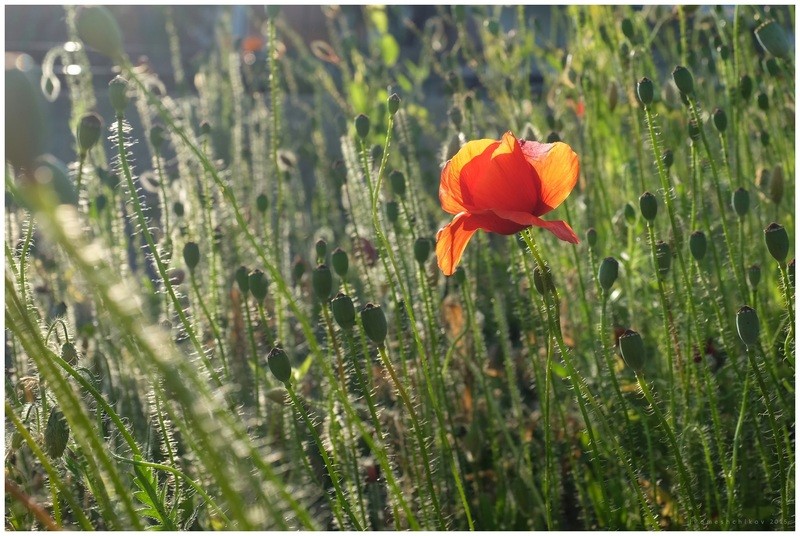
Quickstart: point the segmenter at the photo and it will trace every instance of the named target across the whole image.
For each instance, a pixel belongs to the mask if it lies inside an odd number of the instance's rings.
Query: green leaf
[[[391,67],[395,65],[400,55],[400,47],[394,37],[389,34],[384,34],[381,39],[380,44],[381,53],[383,61],[386,66]]]

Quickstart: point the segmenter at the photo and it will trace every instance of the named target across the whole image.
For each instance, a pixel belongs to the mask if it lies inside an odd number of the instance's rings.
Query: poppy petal
[[[469,211],[474,212],[497,209],[530,212],[538,203],[538,197],[540,188],[539,179],[535,171],[526,159],[519,142],[511,133],[507,132],[494,149],[489,164],[480,175],[473,175],[462,177],[462,193],[464,205]]]
[[[440,202],[443,210],[452,214],[457,214],[465,210],[462,192],[462,181],[478,180],[483,176],[491,158],[492,153],[499,144],[497,140],[485,139],[467,142],[445,165],[441,174],[439,193]]]
[[[455,217],[448,225],[438,231],[436,238],[436,252],[438,264],[443,273],[447,276],[452,275],[460,261],[466,246],[469,241],[478,228],[474,223],[472,215],[466,212],[462,212]]]
[[[540,216],[552,210],[561,204],[572,190],[577,182],[579,171],[579,164],[577,155],[568,144],[560,142],[544,144],[533,141],[522,141],[520,145],[524,155],[529,164],[535,169],[540,181],[540,191],[537,204],[532,212]]]
[[[547,221],[528,213],[509,211],[498,211],[494,211],[497,217],[513,222],[524,227],[533,226],[544,228],[551,232],[559,239],[568,242],[576,244],[580,242],[578,237],[567,222],[560,220]]]

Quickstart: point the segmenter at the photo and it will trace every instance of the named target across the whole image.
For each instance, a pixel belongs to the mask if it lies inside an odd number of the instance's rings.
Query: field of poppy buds
[[[470,6],[218,7],[203,34],[208,49],[187,56],[187,28],[197,7],[63,7],[66,38],[37,62],[27,54],[7,54],[5,81],[5,528],[9,530],[710,530],[795,530],[795,92],[794,7],[602,6]],[[158,57],[134,60],[129,24],[137,13],[169,43]]]

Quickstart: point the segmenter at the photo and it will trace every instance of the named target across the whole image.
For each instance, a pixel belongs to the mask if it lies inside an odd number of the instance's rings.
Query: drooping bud
[[[598,280],[601,287],[605,292],[608,292],[618,277],[619,269],[619,262],[613,257],[606,257],[601,263],[598,272]]]
[[[109,99],[118,117],[124,115],[128,102],[127,92],[128,86],[127,80],[120,76],[116,76],[109,84]]]
[[[404,198],[406,193],[406,186],[405,177],[403,173],[397,170],[393,170],[389,175],[389,180],[393,194],[401,198]]]
[[[195,268],[198,264],[200,259],[200,252],[198,244],[194,242],[188,242],[184,245],[183,252],[183,258],[186,265],[189,271],[193,273]]]
[[[619,337],[619,347],[624,361],[630,368],[637,372],[643,369],[645,362],[646,354],[644,344],[640,334],[633,330],[628,329]]]
[[[66,448],[69,437],[69,429],[68,424],[61,410],[54,406],[50,412],[45,429],[44,436],[44,447],[47,454],[52,458],[56,459],[62,456]]]
[[[85,156],[98,142],[102,132],[103,124],[101,117],[97,114],[93,112],[83,116],[80,120],[77,131],[77,137],[79,154]]]
[[[370,127],[370,121],[368,117],[363,114],[359,114],[355,119],[355,127],[358,137],[362,139],[366,139],[369,133]]]
[[[596,230],[594,227],[590,227],[586,232],[586,239],[587,243],[591,249],[594,249],[597,243],[598,235]]]
[[[432,248],[431,239],[424,237],[420,237],[415,240],[413,248],[415,260],[420,264],[424,264],[428,258],[430,254]]]
[[[552,276],[552,272],[549,265],[545,265],[545,269],[543,273],[539,266],[537,263],[534,267],[533,275],[534,285],[540,295],[544,296],[546,292],[551,293],[555,288]]]
[[[248,276],[249,290],[252,295],[259,304],[263,302],[267,295],[268,289],[268,282],[266,276],[263,271],[259,269],[252,270]]]
[[[743,218],[747,213],[749,209],[750,199],[749,193],[745,188],[740,187],[733,192],[732,199],[732,205],[738,217]]]
[[[657,214],[658,206],[656,196],[649,192],[644,192],[639,199],[640,208],[642,215],[647,221],[652,222],[654,221]]]
[[[327,242],[323,238],[319,238],[315,244],[315,251],[317,259],[321,262],[324,261],[327,254]]]
[[[757,344],[760,330],[758,316],[755,310],[746,305],[737,310],[736,319],[737,330],[741,340],[747,346],[753,346]]]
[[[79,356],[77,350],[75,346],[72,342],[66,341],[68,342],[63,343],[61,349],[61,358],[70,365],[74,366],[77,362]]]
[[[312,273],[312,287],[317,298],[321,301],[325,302],[329,300],[333,289],[333,278],[329,268],[324,264],[319,264]]]
[[[771,255],[778,263],[783,264],[786,260],[789,249],[789,240],[788,235],[784,227],[773,221],[765,230],[765,241],[768,249]]]
[[[713,114],[713,121],[716,128],[720,133],[725,133],[727,126],[727,118],[726,114],[724,110],[720,108],[716,108]]]
[[[680,91],[686,95],[691,95],[693,92],[693,77],[689,70],[685,67],[681,66],[676,66],[672,73],[673,80]]]
[[[388,325],[383,311],[379,305],[368,303],[360,313],[361,320],[365,333],[369,339],[378,345],[383,347],[388,331]]]
[[[691,234],[689,240],[689,245],[690,251],[694,259],[699,262],[704,258],[707,250],[707,241],[706,236],[703,232],[698,230]]]
[[[244,295],[249,292],[249,276],[248,269],[244,266],[240,266],[235,273],[235,279],[239,288],[240,292]]]
[[[267,357],[267,361],[271,372],[276,379],[284,384],[288,384],[291,378],[291,364],[285,351],[280,347],[274,347],[269,353]]]
[[[640,102],[646,106],[648,106],[652,103],[654,94],[654,89],[652,81],[648,77],[644,77],[638,81],[636,89],[637,89],[637,96]]]
[[[334,319],[339,326],[343,329],[350,329],[355,325],[356,315],[356,311],[352,299],[348,296],[342,293],[338,293],[334,299],[330,303]]]
[[[332,253],[331,258],[331,263],[334,270],[339,277],[343,278],[347,275],[349,267],[349,261],[347,253],[341,248],[337,247]]]

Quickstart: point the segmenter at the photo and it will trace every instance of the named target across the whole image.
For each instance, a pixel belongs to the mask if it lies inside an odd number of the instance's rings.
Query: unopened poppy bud
[[[110,58],[116,62],[120,61],[124,53],[120,28],[115,18],[107,8],[102,6],[86,6],[78,9],[75,21],[78,37],[87,45]]]
[[[706,235],[701,231],[695,231],[690,235],[689,244],[690,252],[695,260],[700,261],[704,258],[707,250],[707,242]]]
[[[668,172],[670,168],[671,168],[674,162],[674,155],[672,149],[665,149],[662,153],[662,162]]]
[[[247,294],[249,291],[249,276],[248,269],[244,266],[240,266],[235,273],[235,279],[240,290],[241,294]]]
[[[598,236],[597,232],[595,228],[591,227],[586,232],[586,240],[590,248],[594,249],[597,243]]]
[[[383,311],[379,305],[369,303],[360,311],[361,320],[365,333],[369,339],[378,345],[383,347],[388,330],[387,322]]]
[[[389,180],[391,187],[393,193],[400,198],[404,198],[406,193],[406,188],[405,177],[403,173],[398,170],[393,170],[389,175]]]
[[[787,265],[787,274],[791,288],[795,288],[795,258],[792,258]]]
[[[540,295],[544,296],[546,292],[550,293],[555,288],[552,277],[552,273],[549,265],[546,265],[543,273],[540,267],[537,263],[534,267],[533,275],[534,285]]]
[[[761,269],[759,264],[753,264],[748,268],[747,273],[748,280],[752,289],[755,289],[758,285],[760,281],[761,277]]]
[[[780,58],[784,58],[788,56],[791,49],[791,46],[784,30],[778,23],[773,20],[768,20],[755,29],[755,34],[757,39],[766,52]]]
[[[455,130],[460,130],[462,124],[463,118],[462,112],[461,112],[460,108],[453,106],[448,112],[448,116],[453,125],[457,129]]]
[[[267,194],[262,193],[257,196],[256,200],[256,204],[257,210],[263,214],[267,209],[269,204]]]
[[[780,74],[780,67],[777,60],[771,56],[765,63],[766,69],[770,76],[774,77],[778,77]]]
[[[624,18],[621,22],[621,29],[624,36],[629,40],[633,41],[634,35],[634,29],[633,22],[628,18]]]
[[[291,366],[287,353],[280,347],[274,347],[269,353],[267,357],[268,365],[273,376],[279,381],[285,384],[289,383],[291,376]]]
[[[368,117],[363,114],[359,114],[355,119],[355,126],[356,132],[359,138],[364,139],[368,136],[370,128],[370,121]]]
[[[202,120],[200,124],[200,129],[201,135],[205,136],[209,135],[211,131],[211,127],[210,123],[206,120]]]
[[[150,129],[149,138],[150,142],[156,152],[160,152],[162,146],[165,140],[164,137],[165,132],[163,126],[159,125],[155,125]]]
[[[646,355],[643,341],[640,334],[633,330],[628,329],[619,337],[619,347],[624,361],[630,368],[637,372],[643,369]]]
[[[315,252],[318,260],[323,261],[327,254],[327,243],[324,239],[320,238],[315,244]]]
[[[669,244],[659,240],[656,244],[656,258],[658,270],[661,276],[665,276],[669,271],[671,265],[672,253]]]
[[[765,230],[765,241],[768,249],[771,255],[778,263],[783,264],[786,260],[789,249],[789,240],[788,235],[784,227],[773,221]]]
[[[339,292],[330,304],[334,319],[339,326],[343,329],[350,329],[355,325],[356,311],[352,299],[348,296]]]
[[[619,267],[618,261],[613,257],[606,257],[601,263],[598,272],[598,280],[601,287],[605,292],[608,292],[618,277]]]
[[[306,270],[306,266],[302,259],[301,260],[298,256],[295,260],[292,267],[292,273],[293,281],[296,282],[300,281]]]
[[[418,237],[415,241],[413,248],[415,260],[420,264],[424,264],[428,258],[430,254],[432,248],[430,239],[422,237]]]
[[[745,73],[740,79],[738,88],[741,96],[744,101],[747,102],[752,94],[753,87],[753,83],[751,77]]]
[[[60,357],[66,362],[71,365],[75,365],[77,361],[79,356],[74,344],[68,341],[62,344]]]
[[[102,130],[102,120],[98,114],[93,112],[83,116],[80,120],[77,131],[78,150],[81,155],[85,155],[90,149],[96,145],[99,140]]]
[[[747,346],[753,346],[757,344],[760,330],[759,321],[756,310],[746,305],[737,310],[736,319],[737,330],[741,340]]]
[[[693,143],[698,143],[701,138],[701,132],[700,128],[696,122],[693,119],[688,122],[688,131],[689,137]]]
[[[394,223],[398,221],[399,215],[399,204],[395,201],[387,201],[386,204],[386,212],[387,218],[390,223]]]
[[[194,272],[195,267],[198,265],[200,258],[200,252],[198,244],[194,242],[188,242],[184,245],[183,252],[183,258],[186,265],[190,272]]]
[[[648,77],[644,77],[638,81],[636,89],[637,89],[637,96],[640,102],[646,106],[648,106],[652,103],[654,94],[654,89],[652,81]]]
[[[63,414],[60,409],[53,407],[49,415],[45,429],[44,436],[44,446],[45,450],[50,457],[56,459],[62,456],[66,448],[69,437],[69,429],[68,424]]]
[[[716,128],[719,132],[724,133],[727,127],[727,118],[726,114],[724,110],[720,108],[716,108],[713,114],[713,121]]]
[[[629,225],[635,224],[636,220],[636,214],[635,210],[633,206],[629,201],[624,206],[623,210],[625,218]]]
[[[109,99],[118,117],[124,115],[128,102],[127,92],[128,84],[127,80],[120,76],[116,76],[109,84]]]
[[[383,148],[380,144],[376,144],[372,146],[370,153],[372,161],[377,165],[380,161],[383,155]]]
[[[758,94],[757,99],[757,104],[759,108],[763,111],[769,111],[769,99],[767,94],[762,92]]]
[[[685,67],[681,66],[676,66],[672,73],[673,80],[682,94],[689,95],[693,93],[693,78],[689,70]]]
[[[749,193],[745,188],[740,187],[733,192],[732,197],[732,205],[738,217],[743,218],[747,213],[749,209],[750,199]]]
[[[248,280],[249,288],[250,292],[255,299],[257,303],[262,303],[266,297],[268,292],[268,282],[266,276],[263,271],[259,269],[256,269],[249,273]]]
[[[182,202],[178,201],[177,201],[173,203],[173,212],[174,212],[176,216],[180,218],[184,216],[185,210],[185,208]]]
[[[317,298],[321,301],[326,301],[329,299],[333,289],[333,278],[329,268],[324,264],[319,264],[312,273],[312,287]]]
[[[656,196],[649,192],[645,192],[639,197],[640,211],[645,219],[650,222],[654,221],[657,214],[658,206]]]
[[[769,180],[769,196],[772,202],[779,205],[784,195],[784,178],[783,169],[780,164],[776,164],[771,174],[771,178]]]
[[[401,100],[399,96],[395,93],[394,93],[388,97],[387,104],[388,112],[392,115],[396,114],[399,109],[400,104]]]
[[[339,277],[343,278],[347,275],[349,267],[349,261],[347,253],[341,248],[337,247],[332,253],[331,258],[331,263],[335,272]]]

